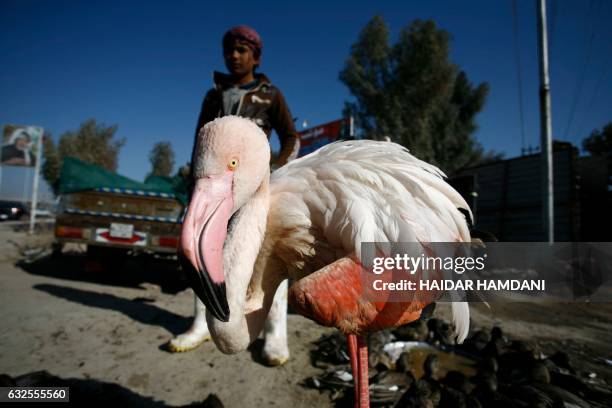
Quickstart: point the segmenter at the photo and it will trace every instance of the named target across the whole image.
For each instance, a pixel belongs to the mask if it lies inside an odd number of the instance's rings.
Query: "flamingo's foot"
[[[211,340],[211,335],[207,332],[201,333],[189,331],[170,340],[168,344],[168,348],[170,352],[177,353],[185,352],[190,351],[196,349],[200,345],[205,342]]]
[[[286,339],[278,339],[268,336],[267,336],[265,340],[265,344],[263,349],[262,356],[265,363],[270,366],[280,366],[284,364],[288,361],[290,356],[289,351],[287,344]]]

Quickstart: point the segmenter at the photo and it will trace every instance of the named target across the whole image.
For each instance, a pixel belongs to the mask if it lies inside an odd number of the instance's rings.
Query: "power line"
[[[518,99],[521,130],[521,154],[525,154],[525,136],[524,113],[523,102],[522,81],[521,64],[519,44],[519,40],[518,29],[519,31],[518,21],[517,2],[516,0],[512,0],[513,27],[515,59],[517,73],[518,89]]]
[[[582,120],[578,129],[584,129],[584,127],[588,114],[591,110],[597,98],[599,91],[604,80],[606,76],[609,72],[609,66],[612,59],[612,45],[610,48],[610,52],[607,53],[607,58],[603,65],[603,69],[597,80],[591,97],[589,103]],[[584,132],[586,136],[588,130]]]
[[[555,37],[557,19],[558,11],[558,1],[556,0],[551,0],[551,28],[549,32],[549,36],[550,40],[549,39],[550,47],[550,53],[552,54],[554,47],[554,39],[556,36]]]
[[[585,22],[585,53],[584,64],[582,65],[582,69],[579,75],[574,92],[567,124],[564,134],[564,140],[568,140],[568,137],[576,110],[581,94],[591,57],[591,51],[593,40],[595,35],[594,24],[589,23],[593,9],[594,0],[589,0],[589,7]],[[597,15],[601,9],[602,1],[600,0],[599,3]]]

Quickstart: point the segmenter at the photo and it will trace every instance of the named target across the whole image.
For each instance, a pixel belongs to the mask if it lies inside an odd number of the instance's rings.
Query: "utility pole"
[[[41,163],[43,154],[42,149],[42,140],[44,136],[44,132],[43,128],[35,127],[35,129],[39,132],[39,136],[37,140],[36,161],[34,169],[34,176],[33,189],[30,210],[30,220],[29,233],[30,235],[34,234],[35,228],[35,222],[37,209],[38,197],[39,180]]]
[[[554,242],[554,205],[553,182],[553,165],[551,111],[548,56],[547,24],[546,21],[546,0],[536,0],[538,12],[538,33],[539,55],[540,89],[541,139],[541,167],[543,198],[543,221],[544,239],[550,243]]]

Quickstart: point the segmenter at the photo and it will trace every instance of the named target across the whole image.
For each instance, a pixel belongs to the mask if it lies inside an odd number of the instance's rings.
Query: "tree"
[[[90,119],[80,125],[78,131],[67,131],[60,136],[57,147],[49,136],[44,139],[43,149],[45,160],[43,167],[43,177],[51,186],[55,194],[58,193],[60,173],[64,158],[71,156],[102,167],[111,171],[116,171],[119,153],[125,142],[124,138],[117,140],[113,139],[117,130],[117,125],[108,126],[96,123],[95,119]]]
[[[149,155],[149,159],[151,163],[152,167],[151,175],[156,176],[162,176],[169,177],[173,169],[175,163],[173,150],[169,142],[158,142],[154,146]]]
[[[584,150],[588,152],[593,156],[609,154],[612,150],[612,121],[603,126],[602,130],[593,130],[589,136],[583,140],[582,145]]]
[[[51,186],[55,194],[57,194],[57,187],[58,189],[57,180],[59,179],[61,168],[61,161],[59,157],[57,149],[53,141],[51,134],[45,132],[43,139],[43,151],[44,161],[42,164],[42,173],[43,177]]]
[[[436,164],[448,172],[488,160],[499,158],[499,154],[487,153],[472,135],[477,128],[475,117],[484,105],[490,87],[485,83],[475,86],[470,82],[466,74],[450,61],[450,35],[445,31],[437,28],[433,21],[416,20],[401,31],[397,43],[389,45],[389,29],[381,16],[375,16],[363,29],[357,41],[351,48],[350,54],[339,78],[349,89],[355,100],[345,104],[344,115],[352,115],[363,137],[380,140],[387,136],[411,150],[417,157]]]

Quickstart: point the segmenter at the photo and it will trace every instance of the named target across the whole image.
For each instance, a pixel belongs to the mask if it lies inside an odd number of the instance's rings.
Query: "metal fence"
[[[479,229],[492,233],[501,241],[545,241],[545,235],[543,229],[542,186],[539,153],[462,170],[451,179],[451,183],[458,189],[471,205],[475,216],[475,226]],[[554,177],[555,241],[577,241],[581,239],[580,178],[577,167],[578,151],[571,147],[555,148],[553,159]]]

